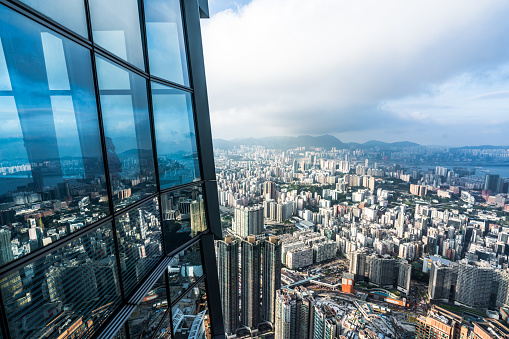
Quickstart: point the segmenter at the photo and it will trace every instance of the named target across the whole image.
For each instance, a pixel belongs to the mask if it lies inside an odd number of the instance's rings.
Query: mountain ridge
[[[334,147],[338,149],[365,148],[372,148],[377,147],[381,149],[400,149],[408,147],[414,147],[421,146],[419,144],[407,141],[388,143],[375,140],[371,140],[362,144],[353,142],[345,143],[331,135],[312,136],[308,135],[302,135],[297,137],[281,136],[254,138],[239,138],[231,140],[219,139],[214,139],[213,142],[214,147],[220,149],[231,149],[237,146],[243,145],[250,146],[265,146],[266,148],[281,149],[289,149],[299,147],[307,147],[305,148],[316,147],[330,149]]]

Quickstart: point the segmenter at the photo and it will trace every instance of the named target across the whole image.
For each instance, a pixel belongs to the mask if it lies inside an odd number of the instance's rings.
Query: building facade
[[[256,329],[260,321],[261,284],[261,242],[257,241],[255,236],[249,236],[246,240],[241,242],[241,266],[240,270],[241,288],[241,326],[245,326],[251,329]]]
[[[239,301],[239,243],[230,237],[225,237],[224,241],[220,240],[216,242],[216,248],[220,289],[222,306],[226,334],[234,334],[239,326],[239,309],[238,305]]]
[[[276,291],[281,288],[281,242],[274,236],[271,237],[263,243],[262,268],[263,269],[262,276],[262,304],[261,319],[274,325],[274,322]]]
[[[1,299],[0,316],[1,338],[91,338],[178,337],[185,334],[189,337],[225,337],[213,240],[221,238],[216,183],[201,40],[200,17],[208,17],[207,0],[148,0],[78,1],[58,0],[49,2],[0,0],[0,109],[3,121],[9,132],[0,134],[0,289]]]

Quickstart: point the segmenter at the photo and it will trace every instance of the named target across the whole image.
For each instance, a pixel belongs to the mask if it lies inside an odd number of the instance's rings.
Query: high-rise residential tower
[[[260,293],[261,271],[261,243],[252,235],[247,237],[247,240],[241,242],[241,265],[240,270],[241,292],[241,326],[245,326],[251,329],[256,329],[260,321],[260,305],[261,297]]]
[[[216,245],[220,292],[221,292],[221,300],[226,334],[234,334],[239,326],[239,243],[230,237],[226,237],[223,241],[217,241]]]
[[[239,207],[235,208],[234,212],[233,229],[234,233],[243,238],[247,237],[249,235],[259,235],[264,233],[264,209],[262,204],[257,206],[249,207]]]
[[[267,321],[274,325],[274,316],[275,308],[276,290],[280,290],[281,286],[281,243],[275,236],[271,236],[270,238],[262,243],[262,263],[263,270],[262,275],[262,303],[261,318],[263,321]]]
[[[309,339],[313,332],[312,323],[313,325],[313,308],[314,300],[305,290],[298,287],[292,292],[288,290],[279,290],[276,292],[275,313],[275,339]]]

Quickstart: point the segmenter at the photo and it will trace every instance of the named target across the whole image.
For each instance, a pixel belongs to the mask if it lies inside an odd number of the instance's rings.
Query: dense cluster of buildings
[[[308,270],[311,265],[316,268],[339,255],[349,260],[348,272],[354,285],[360,283],[368,290],[382,288],[393,298],[403,292],[405,297],[410,299],[413,263],[423,261],[423,273],[430,275],[428,299],[484,309],[508,306],[509,297],[509,227],[501,211],[507,208],[507,179],[489,173],[479,177],[474,169],[437,167],[429,168],[408,165],[388,164],[383,151],[362,149],[350,150],[297,148],[284,151],[255,146],[217,152],[219,197],[220,203],[233,214],[232,227],[226,231],[232,244],[239,244],[237,265],[250,267],[242,258],[242,243],[251,241],[262,243],[277,225],[292,226],[298,230],[277,236],[280,245],[279,264],[293,270]],[[275,304],[275,318],[270,321],[277,338],[312,336],[315,327],[320,328],[317,339],[332,332],[334,312],[313,301],[310,294],[287,290],[279,290]],[[243,326],[253,329],[257,325],[236,314],[239,323],[231,328],[232,333]],[[406,150],[386,153],[397,162]],[[312,317],[311,325],[305,330],[302,319]],[[261,297],[255,303],[262,306],[267,298]],[[247,303],[252,301],[241,301],[240,314]],[[247,306],[247,310],[257,317],[257,311]],[[353,293],[358,287],[349,286],[348,292]],[[265,228],[260,224],[262,220],[272,228]],[[366,338],[373,330],[362,331]],[[241,299],[245,289],[240,283]],[[405,299],[399,305],[407,305]]]

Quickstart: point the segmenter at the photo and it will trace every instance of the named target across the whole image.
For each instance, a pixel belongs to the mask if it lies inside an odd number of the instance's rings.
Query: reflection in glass
[[[122,276],[125,290],[127,295],[132,291],[138,282],[140,282],[157,263],[163,254],[162,243],[162,236],[160,226],[160,218],[158,206],[158,199],[154,198],[140,207],[129,212],[122,214],[116,221],[117,236],[118,238],[121,263]]]
[[[174,300],[188,289],[188,287],[198,280],[203,275],[203,271],[200,246],[200,242],[198,242],[191,246],[190,246],[173,257],[168,268],[168,273],[170,288],[170,299]]]
[[[66,332],[69,337],[91,337],[121,301],[119,281],[114,253],[114,246],[111,224],[100,228],[47,255],[46,257],[28,265],[0,280],[0,287],[3,297],[12,338],[55,338]]]
[[[173,250],[207,229],[207,224],[205,212],[205,206],[202,195],[202,190],[201,186],[190,186],[174,191],[162,195],[161,200],[163,216],[163,229],[165,237],[165,247],[168,254]]]
[[[187,63],[185,51],[183,28],[180,4],[179,0],[145,0],[144,4],[145,12],[148,52],[151,74],[179,84],[189,86]]]
[[[173,339],[201,338],[210,337],[210,322],[208,313],[207,296],[204,282],[201,282],[190,290],[190,291],[171,308],[173,321]]]
[[[72,30],[78,33],[84,37],[88,38],[86,18],[84,4],[83,0],[20,0],[24,3],[63,25]]]
[[[110,175],[115,209],[118,210],[156,191],[155,173],[147,98],[146,79],[119,67],[97,56],[97,66],[101,105],[108,161],[108,168]]]
[[[95,96],[89,51],[5,7],[0,5],[0,110],[3,119],[0,128],[0,265],[21,257],[95,221],[105,216],[109,213]]]
[[[138,0],[89,0],[94,43],[95,43],[108,50],[119,57],[139,68],[144,69],[142,45],[139,21]]]
[[[152,89],[154,116],[157,146],[160,183],[162,189],[195,181],[200,178],[193,114],[191,97],[190,93],[185,92],[155,83],[152,83]]]
[[[165,277],[164,273],[154,285],[131,315],[128,321],[130,334],[130,338],[151,338],[162,319],[168,307],[168,301],[166,293]]]

